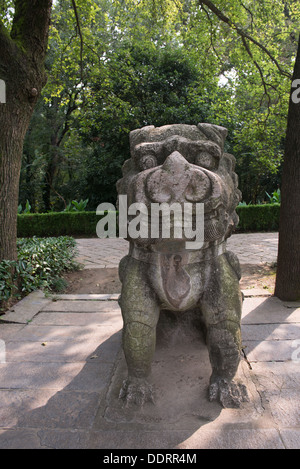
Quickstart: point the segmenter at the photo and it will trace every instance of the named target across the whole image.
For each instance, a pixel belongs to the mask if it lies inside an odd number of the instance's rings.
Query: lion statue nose
[[[174,174],[177,173],[178,175],[178,171],[183,171],[183,173],[187,170],[189,169],[189,164],[185,158],[177,151],[175,151],[169,155],[166,159],[161,168],[165,171],[170,172]]]
[[[147,195],[152,202],[162,203],[164,202],[168,203],[175,202],[183,203],[187,201],[190,202],[200,202],[204,200],[210,195],[211,189],[211,183],[209,177],[200,169],[189,163],[178,151],[173,151],[166,159],[161,167],[147,176],[146,185]]]

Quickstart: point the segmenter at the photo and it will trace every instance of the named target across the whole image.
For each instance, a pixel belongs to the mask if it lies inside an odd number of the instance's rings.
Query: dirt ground
[[[64,276],[68,286],[63,293],[93,294],[108,293],[120,293],[121,289],[121,284],[118,275],[118,268],[107,268],[105,269],[86,269],[69,273]],[[240,282],[241,289],[245,289],[256,288],[265,289],[269,292],[274,293],[275,277],[276,272],[275,268],[267,265],[259,265],[245,264],[241,266],[242,270],[242,278]]]

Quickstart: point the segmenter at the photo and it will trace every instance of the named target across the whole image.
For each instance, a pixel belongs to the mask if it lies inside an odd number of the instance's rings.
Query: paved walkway
[[[254,296],[251,290],[246,292],[243,309],[242,330],[243,344],[251,369],[246,361],[242,361],[239,373],[249,391],[250,401],[240,409],[222,409],[219,404],[208,402],[206,394],[210,368],[206,346],[198,341],[180,341],[167,347],[158,345],[153,366],[153,380],[158,386],[156,406],[149,404],[140,412],[124,408],[118,397],[119,388],[127,372],[121,346],[122,321],[116,295],[61,295],[46,298],[41,292],[33,292],[0,318],[0,448],[94,448],[108,450],[121,449],[136,449],[167,449],[174,453],[179,449],[195,450],[205,448],[272,448],[300,448],[300,303],[285,303],[263,291]]]
[[[277,260],[278,233],[254,233],[252,234],[234,234],[227,242],[228,248],[237,254],[240,260],[241,264],[250,264],[273,263]],[[105,239],[93,238],[91,239],[78,239],[77,242],[79,252],[78,261],[84,264],[84,268],[94,268],[117,267],[121,258],[127,254],[128,250],[128,242],[123,239]]]

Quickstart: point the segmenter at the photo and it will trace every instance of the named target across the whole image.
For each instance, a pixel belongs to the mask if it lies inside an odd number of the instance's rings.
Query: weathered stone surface
[[[0,324],[0,331],[8,328],[6,343],[9,344],[10,355],[14,355],[13,344],[19,350],[19,342],[28,341],[29,348],[36,342],[45,342],[56,347],[57,356],[51,353],[53,361],[45,360],[37,346],[31,356],[33,361],[28,361],[25,354],[20,361],[0,364],[0,448],[16,449],[23,448],[99,448],[106,449],[149,449],[149,453],[153,453],[153,449],[167,449],[171,454],[179,449],[287,448],[300,449],[299,418],[300,357],[298,340],[291,349],[295,356],[285,361],[265,361],[251,362],[251,371],[244,360],[240,364],[242,372],[240,379],[247,385],[250,401],[238,409],[223,409],[218,402],[208,402],[207,395],[211,368],[207,348],[196,333],[192,335],[187,321],[180,325],[160,322],[153,365],[151,381],[156,387],[156,404],[146,403],[142,409],[136,409],[133,405],[126,409],[118,396],[121,385],[127,374],[127,366],[122,354],[115,359],[116,353],[120,348],[120,331],[115,335],[113,326],[107,326],[102,322],[94,324],[95,313],[90,313],[91,323],[84,326],[65,325],[61,326],[28,325]],[[250,337],[256,337],[259,343],[270,342],[274,350],[281,341],[293,343],[295,331],[299,324],[288,321],[278,324],[280,307],[282,317],[286,318],[286,307],[280,302],[273,301],[277,311],[274,317],[274,323],[246,323],[243,333],[243,341]],[[66,362],[71,347],[86,343],[88,352],[92,349],[98,337],[99,344],[85,362]],[[261,303],[258,316],[256,312],[257,304],[249,297],[250,304],[243,306],[248,313],[245,319],[253,312],[256,319],[266,317],[272,322],[272,309],[269,303]],[[69,316],[72,325],[72,318],[77,317],[77,312]],[[54,313],[43,313],[51,317]],[[293,316],[295,308],[289,311]],[[179,318],[187,318],[186,313]],[[65,351],[61,345],[65,342]]]
[[[281,436],[286,449],[298,449],[299,451],[300,445],[300,429],[295,429],[291,430],[289,429],[285,429],[280,431]]]
[[[288,323],[280,324],[276,323],[268,324],[263,323],[261,324],[243,324],[242,329],[243,336],[244,340],[251,341],[256,341],[289,340],[299,339],[300,335],[300,323]]]
[[[15,305],[3,315],[1,317],[1,321],[13,322],[26,324],[46,305],[52,301],[48,297],[47,299],[42,291],[36,291],[31,293]]]
[[[1,424],[6,427],[16,426],[20,428],[51,428],[55,429],[60,428],[90,428],[92,424],[99,399],[99,392],[84,392],[80,391],[56,392],[52,390],[1,390],[0,411]]]
[[[108,384],[112,368],[112,363],[102,363],[92,359],[87,363],[83,362],[79,363],[49,362],[51,363],[39,362],[27,362],[0,364],[0,370],[1,374],[0,379],[0,395],[3,389],[14,391],[18,389],[32,390],[47,389],[56,390],[61,390],[67,387],[71,390],[86,391],[100,391]]]
[[[22,341],[43,343],[42,342],[50,343],[52,342],[63,341],[67,346],[70,341],[77,344],[86,343],[91,340],[97,342],[98,346],[112,336],[115,332],[115,327],[108,325],[102,328],[101,323],[96,325],[77,326],[73,325],[65,325],[61,326],[57,325],[40,325],[30,324],[30,326],[21,326],[21,331],[16,330],[14,334],[8,334],[8,342],[12,343],[17,342],[18,343]],[[5,327],[0,326],[0,338],[5,337],[5,330],[2,334],[2,330],[11,325],[5,325]],[[53,313],[49,313],[50,319]],[[12,325],[16,327],[20,327],[20,326]]]
[[[33,429],[24,429],[16,428],[10,429],[0,430],[0,449],[40,449],[42,448],[37,429],[31,430]]]
[[[296,306],[292,307],[288,307],[280,300],[276,297],[271,297],[267,298],[261,297],[255,297],[253,298],[245,298],[243,304],[243,311],[242,318],[244,324],[270,324],[293,323],[300,323],[300,308]]]
[[[48,302],[46,306],[40,310],[42,311],[59,312],[81,312],[79,313],[88,312],[103,312],[118,311],[119,307],[117,301],[98,301],[98,297],[93,301],[90,300],[88,301],[81,300],[77,301],[72,301],[60,300]]]
[[[246,383],[251,397],[250,401],[244,403],[242,409],[225,409],[217,402],[208,400],[209,379],[211,372],[211,367],[207,347],[200,339],[187,342],[175,341],[173,336],[173,344],[168,346],[158,343],[153,360],[151,382],[154,388],[154,404],[147,401],[141,409],[135,406],[124,406],[123,401],[118,398],[120,387],[127,374],[127,368],[125,358],[121,358],[113,376],[106,398],[105,403],[96,418],[95,425],[96,429],[111,428],[112,423],[116,425],[120,431],[124,428],[133,431],[140,427],[142,431],[155,431],[158,425],[162,432],[172,427],[172,431],[184,430],[189,437],[202,426],[215,426],[219,428],[225,425],[239,425],[250,428],[262,419],[264,414],[259,395],[251,381],[251,374],[244,360],[240,364],[237,378]]]
[[[122,287],[120,302],[124,322],[123,335],[123,346],[128,368],[128,377],[121,388],[120,396],[130,403],[142,405],[148,400],[152,400],[152,386],[148,381],[151,371],[151,365],[155,349],[157,325],[163,314],[171,329],[177,321],[175,312],[189,316],[193,329],[200,329],[200,319],[203,323],[212,367],[209,396],[209,400],[219,400],[225,407],[238,406],[248,398],[244,386],[234,381],[240,359],[241,347],[240,328],[242,297],[239,287],[240,271],[239,261],[233,253],[226,250],[226,240],[231,234],[238,220],[235,210],[241,196],[237,186],[237,177],[234,172],[235,158],[231,155],[224,153],[224,144],[227,133],[225,128],[208,124],[193,126],[179,124],[157,128],[150,126],[135,130],[130,135],[131,159],[124,163],[123,177],[117,184],[120,207],[123,202],[122,195],[126,195],[128,205],[135,203],[148,213],[148,217],[141,219],[139,235],[131,234],[131,218],[128,223],[129,254],[120,261],[119,271]],[[152,216],[150,230],[148,221],[153,209],[153,204],[173,206],[174,216],[167,219],[165,213],[154,223]],[[197,216],[200,203],[204,208],[203,244],[199,242],[194,230],[200,222]],[[178,232],[178,221],[182,221],[182,213],[186,214],[187,202],[193,214],[189,233],[186,225]],[[170,234],[164,234],[164,228],[170,222]],[[198,245],[191,245],[191,241],[197,241]],[[179,206],[180,214],[175,214]]]
[[[215,429],[201,428],[198,432],[183,443],[178,446],[181,449],[284,449],[285,447],[280,437],[279,432],[274,429],[260,429],[254,428],[242,429],[244,428],[235,429],[227,426],[217,430]]]
[[[292,341],[288,340],[281,340],[251,341],[243,340],[243,345],[245,349],[247,356],[250,361],[257,361],[261,362],[264,361],[268,362],[271,361],[283,361],[290,360],[294,349],[292,346]]]
[[[5,341],[6,340],[10,339],[15,336],[16,336],[19,331],[24,330],[25,326],[26,325],[12,324],[7,323],[4,323],[0,324],[0,339]]]
[[[129,432],[123,431],[114,432],[112,431],[92,431],[88,448],[99,449],[138,449],[142,448],[149,451],[149,462],[154,463],[153,448],[160,449],[169,449],[169,454],[175,454],[174,464],[176,461],[176,450],[190,450],[190,459],[197,453],[192,450],[205,449],[284,449],[284,445],[278,432],[274,429],[235,429],[226,427],[209,429],[203,426],[195,432],[192,436],[188,435],[186,431],[182,430],[169,431],[165,430],[147,432],[141,432],[137,430]],[[292,435],[286,433],[286,440],[294,443],[296,450],[296,432]],[[196,461],[199,461],[200,455],[198,452]],[[159,458],[159,462],[162,463],[162,454]]]
[[[248,288],[250,289],[242,290],[242,292],[245,298],[256,297],[268,297],[273,295],[265,289],[255,288]]]
[[[275,395],[275,394],[268,396],[268,399],[273,410],[272,411],[273,417],[275,421],[279,428],[285,428],[300,427],[300,405],[298,397],[298,391],[296,390],[286,389],[288,390],[282,390],[279,394]]]
[[[122,326],[119,310],[117,312],[113,312],[109,313],[105,312],[70,312],[41,312],[33,319],[32,324],[37,325],[56,325],[61,326],[65,325],[84,326],[90,325],[94,324],[96,326],[100,324],[107,326],[113,326],[117,329],[120,329]]]
[[[54,299],[59,300],[69,300],[67,301],[82,300],[90,301],[93,300],[101,301],[112,300],[118,300],[119,296],[118,292],[115,294],[62,294],[54,295]]]
[[[73,341],[68,344],[64,341],[46,342],[18,342],[17,344],[14,342],[10,342],[6,343],[6,362],[42,362],[81,362],[89,360],[92,355],[94,360],[99,359],[113,362],[118,352],[118,344],[120,341],[120,336],[117,340],[111,340],[106,343],[99,345],[99,340],[92,341],[90,340],[88,344],[82,341],[81,342]],[[106,339],[110,339],[108,335]]]

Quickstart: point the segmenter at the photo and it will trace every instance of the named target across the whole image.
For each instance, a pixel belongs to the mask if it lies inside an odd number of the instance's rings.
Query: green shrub
[[[101,219],[101,215],[96,215],[95,211],[91,212],[56,212],[41,214],[26,214],[18,215],[18,237],[30,237],[34,236],[45,237],[51,237],[68,235],[69,236],[96,236],[96,228],[97,222]]]
[[[271,204],[280,204],[281,202],[281,192],[279,188],[277,190],[273,191],[272,195],[268,194],[268,192],[266,192],[267,197],[268,197],[270,205]]]
[[[87,205],[89,201],[89,199],[83,200],[81,199],[79,202],[75,200],[72,200],[65,209],[64,212],[81,212],[86,210]]]
[[[21,203],[18,207],[18,214],[25,213],[23,214],[27,214],[31,212],[31,206],[27,198],[26,204],[23,212],[22,204]]]
[[[18,237],[30,237],[34,236],[43,237],[69,236],[96,237],[96,227],[98,222],[104,215],[98,215],[94,212],[57,212],[42,214],[24,214],[18,215]],[[263,205],[239,205],[236,210],[240,219],[237,229],[238,232],[278,231],[279,217],[280,204],[265,204]]]
[[[74,260],[76,253],[76,241],[72,238],[67,236],[55,238],[39,238],[35,237],[26,239],[18,239],[17,243],[18,257],[18,261],[11,261],[5,260],[0,263],[0,301],[6,301],[19,290],[23,295],[37,289],[51,289],[57,284],[61,274],[65,271],[78,269],[79,265]]]
[[[13,272],[16,267],[17,262],[7,260],[3,260],[0,264],[0,304],[1,306],[1,301],[7,301],[11,296],[12,295],[15,288],[13,273]]]
[[[279,218],[280,204],[265,204],[263,205],[249,205],[247,206],[241,205],[237,207],[236,211],[239,217],[239,223],[237,227],[237,232],[249,232],[272,231],[277,231],[279,227]]]

